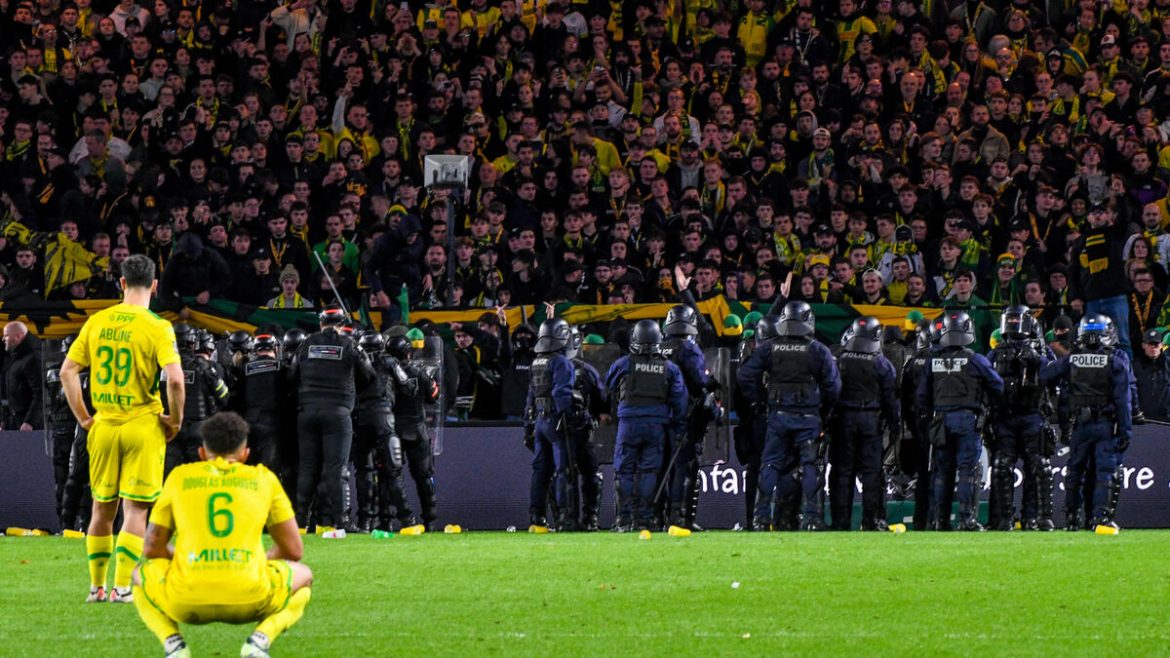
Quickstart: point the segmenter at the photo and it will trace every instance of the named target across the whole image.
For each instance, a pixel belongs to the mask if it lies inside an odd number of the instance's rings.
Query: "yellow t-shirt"
[[[263,600],[268,596],[270,585],[266,570],[267,560],[261,537],[263,528],[285,522],[295,516],[291,503],[275,475],[262,465],[250,466],[217,458],[212,461],[185,464],[174,469],[168,477],[150,518],[152,524],[172,528],[175,534],[175,550],[166,586],[169,600],[185,603],[247,604]]]
[[[163,410],[159,396],[158,383],[161,370],[168,365],[180,362],[172,324],[143,307],[121,303],[97,313],[87,321],[68,352],[69,359],[90,370],[91,401],[98,421],[120,424],[147,413],[160,414]]]

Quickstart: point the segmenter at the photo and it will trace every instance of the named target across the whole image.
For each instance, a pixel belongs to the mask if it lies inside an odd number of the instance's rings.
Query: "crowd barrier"
[[[441,523],[457,523],[470,530],[502,530],[512,526],[523,530],[527,523],[530,453],[523,447],[520,427],[500,426],[479,427],[457,426],[445,429],[443,454],[436,458],[436,479]],[[0,528],[13,527],[56,529],[53,475],[42,432],[0,432]],[[1150,424],[1135,428],[1134,438],[1125,458],[1125,478],[1118,520],[1123,528],[1170,528],[1170,426]],[[702,471],[703,490],[698,522],[706,528],[730,528],[744,522],[743,474],[734,457],[729,463],[706,467]],[[1057,521],[1062,522],[1064,456],[1054,459]],[[613,471],[606,465],[602,522],[608,525],[612,520]],[[912,503],[890,501],[888,507],[891,520],[911,517]],[[413,488],[407,475],[407,490]]]

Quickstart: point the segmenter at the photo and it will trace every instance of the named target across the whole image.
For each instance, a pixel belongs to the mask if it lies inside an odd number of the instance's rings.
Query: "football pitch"
[[[612,533],[544,535],[481,533],[379,539],[356,535],[337,542],[308,537],[304,560],[315,572],[313,599],[303,620],[274,644],[274,656],[492,655],[778,655],[784,651],[805,655],[1165,655],[1170,634],[1167,618],[1170,571],[1166,566],[1170,531],[1124,531],[1116,537],[1058,531],[1053,533],[761,534],[709,532],[679,539],[656,532],[650,540]],[[0,581],[3,585],[0,656],[150,656],[163,654],[130,605],[84,604],[88,581],[81,540],[34,538],[0,538]],[[216,625],[182,629],[194,655],[235,656],[251,628]]]

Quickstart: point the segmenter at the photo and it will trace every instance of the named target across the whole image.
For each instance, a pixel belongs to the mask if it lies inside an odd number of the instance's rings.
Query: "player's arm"
[[[174,552],[173,547],[169,542],[173,532],[170,527],[164,526],[152,522],[148,526],[144,540],[142,556],[145,559],[152,559],[161,558],[172,559]]]
[[[168,413],[160,416],[168,442],[174,438],[182,424],[185,401],[185,376],[180,362],[173,362],[163,368],[167,377]]]
[[[300,561],[303,556],[303,541],[298,529],[295,517],[279,523],[268,526],[268,532],[274,543],[267,553],[268,559],[280,559],[294,561]]]
[[[80,379],[80,372],[84,366],[67,357],[60,370],[60,377],[62,386],[69,407],[81,428],[88,431],[92,427],[94,420],[85,404]]]

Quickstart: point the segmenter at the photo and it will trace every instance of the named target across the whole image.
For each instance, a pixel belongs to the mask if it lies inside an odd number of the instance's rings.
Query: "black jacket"
[[[8,407],[4,429],[17,430],[22,423],[28,423],[35,429],[41,429],[43,425],[43,401],[41,347],[41,341],[30,334],[10,353],[5,374],[5,391]]]

